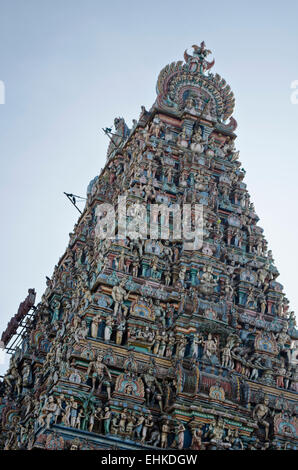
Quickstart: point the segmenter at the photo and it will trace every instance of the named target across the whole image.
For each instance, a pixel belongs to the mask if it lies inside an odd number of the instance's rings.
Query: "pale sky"
[[[132,119],[139,117],[141,104],[149,108],[155,100],[155,87],[158,73],[166,64],[183,59],[184,50],[204,40],[215,57],[215,70],[229,83],[236,97],[235,117],[238,122],[237,145],[242,163],[247,172],[245,181],[276,262],[282,284],[294,310],[298,307],[298,289],[296,285],[298,223],[296,214],[298,157],[297,142],[298,106],[291,103],[291,83],[298,78],[297,56],[298,34],[297,22],[298,8],[296,1],[253,1],[247,2],[214,0],[212,4],[198,0],[128,1],[103,2],[98,0],[0,0],[0,79],[5,83],[6,103],[0,106],[0,133],[2,225],[1,234],[1,305],[0,328],[1,332],[26,296],[29,287],[35,287],[39,299],[45,288],[45,275],[51,276],[54,266],[64,251],[78,214],[64,196],[63,191],[85,196],[88,182],[104,167],[108,140],[100,128],[112,125],[114,117],[123,116],[130,128]]]

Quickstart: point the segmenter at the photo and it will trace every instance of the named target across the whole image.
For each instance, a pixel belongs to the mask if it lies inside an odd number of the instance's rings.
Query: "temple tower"
[[[114,130],[106,129],[111,139],[104,170],[88,184],[86,206],[71,234],[67,249],[58,262],[40,302],[27,319],[26,327],[17,348],[9,348],[12,355],[9,369],[2,384],[0,403],[1,421],[1,447],[8,449],[134,449],[171,448],[200,450],[225,449],[295,449],[297,444],[295,409],[297,402],[297,333],[294,314],[277,279],[279,275],[244,180],[245,176],[235,145],[237,123],[232,116],[235,102],[233,93],[224,79],[211,71],[215,60],[209,60],[210,52],[203,41],[200,46],[194,45],[192,55],[185,51],[184,60],[167,65],[158,76],[156,101],[148,112],[143,106],[139,118],[130,130],[122,117],[115,119]],[[13,322],[2,338],[8,348],[18,323]],[[28,299],[22,320],[33,305]],[[194,236],[185,236],[187,226]]]

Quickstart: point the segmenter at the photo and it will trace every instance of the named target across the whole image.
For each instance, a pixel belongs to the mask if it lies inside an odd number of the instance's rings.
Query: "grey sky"
[[[291,104],[291,82],[298,79],[297,56],[298,33],[297,24],[298,7],[295,1],[272,2],[268,1],[214,1],[209,5],[199,0],[125,1],[104,2],[97,0],[1,0],[0,5],[0,80],[4,81],[6,89],[6,103],[0,106],[0,134],[2,223],[1,236],[2,255],[1,272],[1,332],[26,295],[28,287],[35,287],[40,297],[45,287],[45,275],[51,276],[54,266],[68,244],[68,235],[77,219],[77,213],[62,193],[66,191],[85,196],[87,184],[104,166],[108,140],[99,129],[111,125],[115,116],[123,116],[130,127],[132,118],[138,118],[141,104],[149,108],[155,100],[155,84],[159,72],[166,64],[183,58],[183,51],[204,40],[213,53],[216,61],[214,69],[227,80],[236,96],[237,142],[241,161],[247,172],[246,181],[281,276],[279,280],[283,283],[292,308],[298,307],[296,280],[297,256],[297,171],[298,163],[297,140],[298,105]]]

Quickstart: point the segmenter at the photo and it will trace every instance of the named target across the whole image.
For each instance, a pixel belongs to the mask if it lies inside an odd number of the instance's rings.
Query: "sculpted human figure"
[[[174,429],[175,433],[175,438],[171,447],[175,447],[180,450],[183,448],[184,442],[184,433],[186,429],[183,424],[178,422]]]
[[[52,418],[54,418],[56,410],[57,410],[57,405],[55,402],[54,398],[51,394],[46,401],[43,407],[40,415],[38,420],[40,425],[42,426],[46,423],[46,427],[49,428],[52,420]]]
[[[127,418],[128,420],[128,410],[127,408],[123,408],[122,412],[120,413],[119,430],[120,433],[123,434],[125,433]]]
[[[291,374],[292,368],[290,363],[286,369],[286,371],[284,379],[284,388],[287,389],[289,388],[289,386]]]
[[[68,333],[77,331],[78,329],[81,325],[82,320],[81,316],[82,312],[78,311],[75,311],[72,318],[72,323],[68,328]]]
[[[211,424],[206,436],[210,438],[210,442],[215,444],[216,445],[220,445],[223,443],[224,429],[224,423],[222,419],[223,418],[218,417],[216,421],[212,424]]]
[[[57,300],[54,300],[51,306],[53,311],[52,316],[52,320],[51,322],[53,323],[58,320],[59,320],[59,315],[61,303]]]
[[[90,291],[87,287],[84,287],[84,294],[85,304],[85,308],[89,307],[87,306],[90,305],[93,301],[93,297]]]
[[[188,138],[186,133],[186,129],[184,127],[179,135],[178,134],[177,144],[179,147],[186,148],[188,147]]]
[[[144,129],[143,131],[144,141],[147,146],[150,142],[151,132],[149,132],[148,124]],[[138,151],[136,148],[134,152],[136,155],[138,152]]]
[[[167,420],[162,424],[161,433],[161,448],[167,448],[168,446],[168,436],[170,432],[169,420]]]
[[[255,296],[254,289],[253,287],[250,287],[248,292],[246,300],[246,304],[244,304],[248,307],[253,308],[255,307],[256,300]]]
[[[155,337],[155,333],[152,329],[151,331],[147,325],[145,328],[144,335],[144,339],[149,343],[152,345],[154,341]]]
[[[179,272],[178,276],[179,282],[180,282],[183,287],[184,285],[186,274],[187,269],[185,265],[182,265]]]
[[[147,445],[151,445],[155,447],[159,447],[158,446],[160,442],[160,439],[161,435],[159,430],[157,426],[155,426],[152,431],[150,437],[151,438],[147,441]]]
[[[61,422],[66,426],[68,427],[70,426],[71,408],[71,404],[72,403],[68,402],[65,407],[61,414],[62,414],[62,418]]]
[[[71,395],[69,404],[70,406],[70,425],[71,427],[75,427],[76,426],[76,422],[78,411],[78,403],[75,401],[73,395],[72,397]]]
[[[122,279],[119,285],[118,286],[114,286],[112,290],[112,294],[111,294],[114,301],[114,316],[118,315],[117,314],[121,306],[127,313],[128,308],[124,305],[124,300],[128,299],[129,294],[124,287],[126,282],[126,279]]]
[[[222,358],[221,365],[224,367],[230,367],[232,358],[231,355],[231,349],[229,345],[227,344],[226,346],[222,348]]]
[[[103,382],[104,382],[105,374],[106,374],[111,382],[112,378],[110,372],[108,368],[104,363],[103,365],[103,358],[102,354],[99,353],[97,357],[96,361],[91,361],[89,364],[86,375],[86,380],[88,380],[91,372],[92,374],[92,391],[94,391],[95,390],[96,380],[98,380],[98,386],[97,391],[100,393]],[[110,383],[107,383],[107,387],[108,395],[109,397],[110,387]]]
[[[55,362],[56,364],[60,364],[63,360],[63,344],[59,341],[57,344],[55,354]]]
[[[165,352],[167,343],[168,335],[167,335],[165,330],[162,330],[161,334],[161,338],[160,343],[158,354],[161,357],[163,357]]]
[[[24,416],[27,417],[31,412],[33,408],[33,403],[34,403],[32,395],[28,393],[28,395],[27,393],[23,399],[23,403],[26,407],[25,409]]]
[[[270,424],[267,420],[269,415],[270,410],[268,406],[269,402],[269,398],[265,395],[263,403],[260,403],[256,405],[252,413],[253,419],[255,419],[257,423],[265,428],[265,440],[268,440],[269,434],[269,428]]]
[[[128,421],[126,425],[126,435],[129,439],[133,439],[134,428],[135,426],[136,421],[136,417],[134,413],[132,411],[128,416]]]
[[[290,361],[291,352],[289,348],[286,347],[286,344],[290,342],[290,337],[287,332],[288,330],[288,326],[286,325],[284,325],[281,332],[277,333],[275,336],[276,341],[280,351],[285,351],[286,354],[288,358],[288,361]]]
[[[209,136],[206,149],[206,155],[210,157],[214,157],[217,149],[217,147],[215,143],[215,139],[214,135],[210,135],[212,136]]]
[[[165,284],[166,286],[170,286],[171,282],[171,271],[168,269],[167,268],[164,272],[164,276]]]
[[[174,172],[172,167],[170,165],[167,169],[166,167],[165,174],[165,176],[167,180],[168,184],[172,184],[173,182]]]
[[[280,367],[277,368],[277,375],[276,382],[277,386],[281,388],[285,388],[284,379],[286,375],[287,372],[284,361],[283,361]]]
[[[174,347],[176,340],[173,332],[170,332],[168,339],[168,343],[166,347],[165,355],[167,358],[171,358],[173,353]]]
[[[185,108],[191,110],[193,107],[194,109],[194,98],[189,94],[186,99],[184,104]]]
[[[104,411],[101,405],[99,405],[95,410],[95,407],[92,407],[89,419],[89,424],[88,428],[89,432],[92,432],[95,424],[95,422],[97,422],[98,428],[98,432],[102,431],[101,430],[101,426],[102,420],[104,413]]]
[[[88,328],[86,320],[82,320],[81,324],[74,333],[74,338],[76,342],[79,342],[81,340],[87,339],[86,338],[88,334]]]
[[[21,374],[21,378],[22,386],[25,387],[29,387],[31,383],[32,378],[31,377],[31,361],[27,360],[25,360],[22,369]]]
[[[209,294],[213,293],[214,289],[217,285],[217,281],[216,280],[213,276],[213,270],[211,265],[204,266],[203,273],[200,279],[200,281],[199,290],[204,294]]]
[[[91,337],[93,338],[97,338],[98,334],[98,328],[101,321],[101,319],[100,315],[97,314],[92,320],[91,325]]]
[[[184,310],[187,298],[187,295],[185,290],[183,290],[180,295],[179,298],[180,300],[178,310],[178,317]]]
[[[153,311],[157,322],[160,323],[165,327],[165,313],[164,309],[161,305],[159,300],[158,299],[155,302],[154,306],[153,304]]]
[[[117,344],[121,345],[122,343],[123,334],[124,334],[126,327],[126,322],[127,321],[123,320],[117,325],[116,330],[116,344]]]
[[[159,349],[162,338],[161,334],[157,331],[155,336],[155,340],[153,350],[153,354],[157,354],[156,355],[159,353]]]
[[[196,358],[198,357],[199,347],[199,345],[202,343],[200,335],[196,333],[195,335],[194,333],[192,340],[190,350],[190,356]]]
[[[141,415],[139,415],[135,424],[135,437],[137,440],[141,440],[142,431],[145,419],[145,417],[142,413]]]
[[[134,260],[132,264],[132,273],[133,277],[138,277],[138,275],[140,264],[139,260]]]
[[[173,324],[175,314],[175,312],[176,314],[174,305],[167,303],[166,306],[166,321],[167,327],[171,327]]]
[[[154,425],[153,418],[150,412],[149,413],[145,418],[145,420],[143,424],[142,434],[141,443],[145,443],[145,441],[147,437],[148,432],[153,426]]]
[[[111,423],[110,431],[112,435],[113,434],[117,435],[118,433],[118,427],[119,429],[118,420],[118,414],[114,414],[113,412],[112,416]]]
[[[193,450],[201,450],[202,446],[202,434],[203,434],[202,430],[202,426],[198,424],[192,431],[192,440],[190,448]]]
[[[154,135],[154,136],[158,138],[163,127],[160,121],[154,120],[153,120],[151,125],[150,128],[150,133]]]
[[[204,145],[203,145],[205,142],[202,136],[202,131],[200,127],[194,132],[194,133],[191,140],[191,144],[190,147],[193,152],[199,154],[203,153],[204,149]]]
[[[194,177],[195,184],[195,188],[200,191],[206,191],[207,189],[208,178],[205,176],[203,171],[201,170],[200,169]]]
[[[257,380],[259,376],[259,370],[262,369],[263,369],[262,361],[262,357],[260,356],[261,357],[256,356],[256,357],[253,356],[251,360],[250,362],[249,360],[249,365],[252,367],[250,377],[251,380]]]
[[[114,320],[112,316],[110,315],[108,315],[105,320],[104,336],[104,340],[108,342],[110,341],[113,329]]]
[[[126,249],[122,248],[120,254],[121,255],[118,255],[116,259],[117,263],[117,267],[118,271],[124,271],[125,261],[125,250]]]
[[[232,434],[230,440],[232,445],[231,450],[243,450],[244,448],[242,440],[239,435],[239,430],[236,428]]]
[[[292,369],[291,378],[291,382],[289,388],[290,389],[294,391],[298,392],[298,367],[296,366]]]
[[[146,203],[155,201],[156,197],[156,191],[154,187],[151,179],[148,179],[148,183],[141,187],[144,192],[144,200]]]
[[[148,371],[143,374],[143,379],[145,384],[146,402],[148,407],[150,404],[150,400],[153,398],[155,390],[157,389],[160,394],[162,395],[162,390],[161,386],[158,381],[154,375],[154,371],[150,366],[148,370]]]
[[[227,300],[232,301],[234,293],[234,289],[231,284],[228,278],[225,280],[224,293],[225,291],[225,296]]]
[[[56,400],[57,404],[57,408],[54,415],[54,423],[57,424],[60,419],[61,416],[63,411],[63,403],[65,398],[64,394],[60,394],[60,395]]]
[[[266,311],[267,303],[265,295],[262,292],[259,297],[259,299],[260,311],[262,316],[264,315]]]
[[[13,356],[11,356],[9,369],[8,370],[5,376],[3,381],[4,383],[9,389],[11,392],[13,389],[13,385],[14,381],[16,383],[19,377],[19,374],[15,357]]]
[[[176,354],[178,358],[183,359],[185,354],[186,346],[188,341],[186,336],[182,336],[177,338],[176,349]]]
[[[158,260],[158,259],[156,256],[152,259],[151,264],[151,277],[154,279],[158,279],[159,277]]]
[[[112,414],[109,407],[105,407],[104,411],[104,415],[103,415],[102,419],[104,422],[104,430],[105,434],[109,434],[110,431],[111,417]]]
[[[289,329],[297,327],[296,326],[296,319],[294,311],[291,311],[289,314],[289,319],[288,317],[289,325]],[[284,317],[284,314],[283,315]]]
[[[169,244],[169,242],[170,241],[166,240],[164,245],[163,248],[163,252],[162,252],[164,256],[169,263],[172,263],[173,261],[173,251]]]
[[[215,337],[214,340],[211,333],[208,334],[208,339],[204,341],[204,353],[206,357],[206,358],[211,359],[212,356],[217,354],[217,346],[218,348],[217,340]]]
[[[77,429],[81,429],[81,424],[82,420],[84,417],[85,416],[84,413],[83,409],[81,408],[78,413],[76,419],[74,428],[75,426]],[[89,432],[92,432],[92,428],[91,431]]]

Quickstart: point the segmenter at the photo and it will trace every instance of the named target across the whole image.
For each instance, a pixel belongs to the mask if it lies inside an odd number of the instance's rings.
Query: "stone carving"
[[[144,109],[130,132],[123,118],[114,119],[114,129],[104,129],[111,139],[106,164],[100,175],[92,179],[87,189],[86,205],[70,236],[67,248],[55,267],[51,278],[46,277],[46,289],[36,307],[33,288],[2,335],[2,344],[11,354],[9,367],[0,384],[1,449],[103,449],[111,449],[115,447],[135,449],[146,448],[208,450],[290,449],[297,446],[296,416],[298,383],[297,372],[297,333],[295,315],[278,279],[279,274],[245,183],[245,174],[235,142],[234,97],[229,85],[216,73],[210,71],[215,62],[208,59],[210,52],[203,42],[184,54],[184,62],[175,62],[165,67],[158,76],[156,101],[149,111]],[[184,217],[185,203],[193,206],[185,217],[192,230],[197,224],[203,232],[203,244],[190,249],[190,244],[178,232],[177,213]],[[109,229],[113,219],[105,203],[112,204],[119,216],[113,234],[105,239],[100,238],[99,222],[106,220]],[[142,210],[145,217],[133,236],[121,235]],[[146,232],[146,219],[157,232],[157,236]],[[195,204],[204,205],[203,218],[195,212]],[[126,196],[127,210],[122,213],[120,196]],[[169,237],[162,235],[169,223]]]

